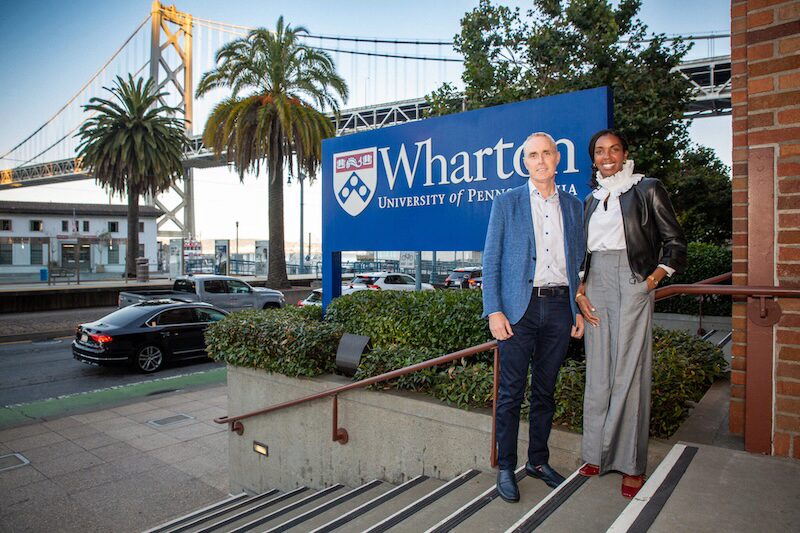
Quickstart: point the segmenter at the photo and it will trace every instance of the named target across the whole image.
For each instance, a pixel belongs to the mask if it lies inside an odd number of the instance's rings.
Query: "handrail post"
[[[332,395],[332,439],[334,442],[338,442],[343,445],[347,443],[349,438],[348,432],[343,428],[338,428],[338,395]]]
[[[495,346],[493,350],[494,358],[493,389],[493,400],[492,421],[491,440],[490,463],[492,467],[496,467],[498,463],[497,456],[496,433],[497,398],[499,387],[499,374],[500,368],[499,351],[499,347]]]

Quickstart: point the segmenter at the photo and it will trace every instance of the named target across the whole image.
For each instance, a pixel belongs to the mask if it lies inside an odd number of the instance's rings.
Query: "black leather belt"
[[[549,286],[547,287],[534,287],[534,294],[538,297],[561,297],[569,295],[569,286]]]

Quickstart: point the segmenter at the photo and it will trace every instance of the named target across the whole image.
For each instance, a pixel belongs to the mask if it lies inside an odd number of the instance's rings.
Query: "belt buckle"
[[[540,297],[544,297],[547,295],[545,291],[544,293],[542,292],[547,290],[547,287],[538,287],[536,288],[537,292],[537,297],[542,298]]]

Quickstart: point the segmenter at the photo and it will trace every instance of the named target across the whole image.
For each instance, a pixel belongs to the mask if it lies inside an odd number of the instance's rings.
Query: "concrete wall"
[[[486,410],[466,411],[450,407],[425,395],[359,389],[345,393],[339,399],[339,425],[349,432],[349,443],[342,445],[332,441],[332,400],[325,399],[245,420],[243,436],[231,432],[229,438],[229,459],[230,489],[233,494],[241,489],[255,494],[271,488],[286,490],[305,485],[318,488],[337,483],[354,486],[376,478],[396,483],[421,474],[446,481],[471,468],[491,472],[490,457],[491,413]],[[310,379],[297,379],[253,369],[228,366],[228,410],[231,415],[241,414],[329,389],[351,381],[336,375]],[[579,465],[580,435],[554,428],[550,438],[551,463],[561,468],[573,469]],[[651,442],[651,463],[656,464],[669,448],[661,442]],[[520,457],[526,457],[528,425],[523,422],[520,427]],[[269,446],[269,456],[265,457],[252,451],[254,440]]]

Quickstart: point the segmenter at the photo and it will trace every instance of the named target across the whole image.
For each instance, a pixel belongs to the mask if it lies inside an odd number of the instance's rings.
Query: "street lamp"
[[[295,179],[299,182],[300,186],[300,230],[299,253],[299,269],[298,273],[303,274],[304,272],[304,258],[303,251],[304,247],[303,234],[304,234],[303,227],[303,214],[304,202],[303,198],[304,190],[303,184],[306,176],[302,171],[299,171]],[[291,174],[288,179],[288,183],[291,184]]]

